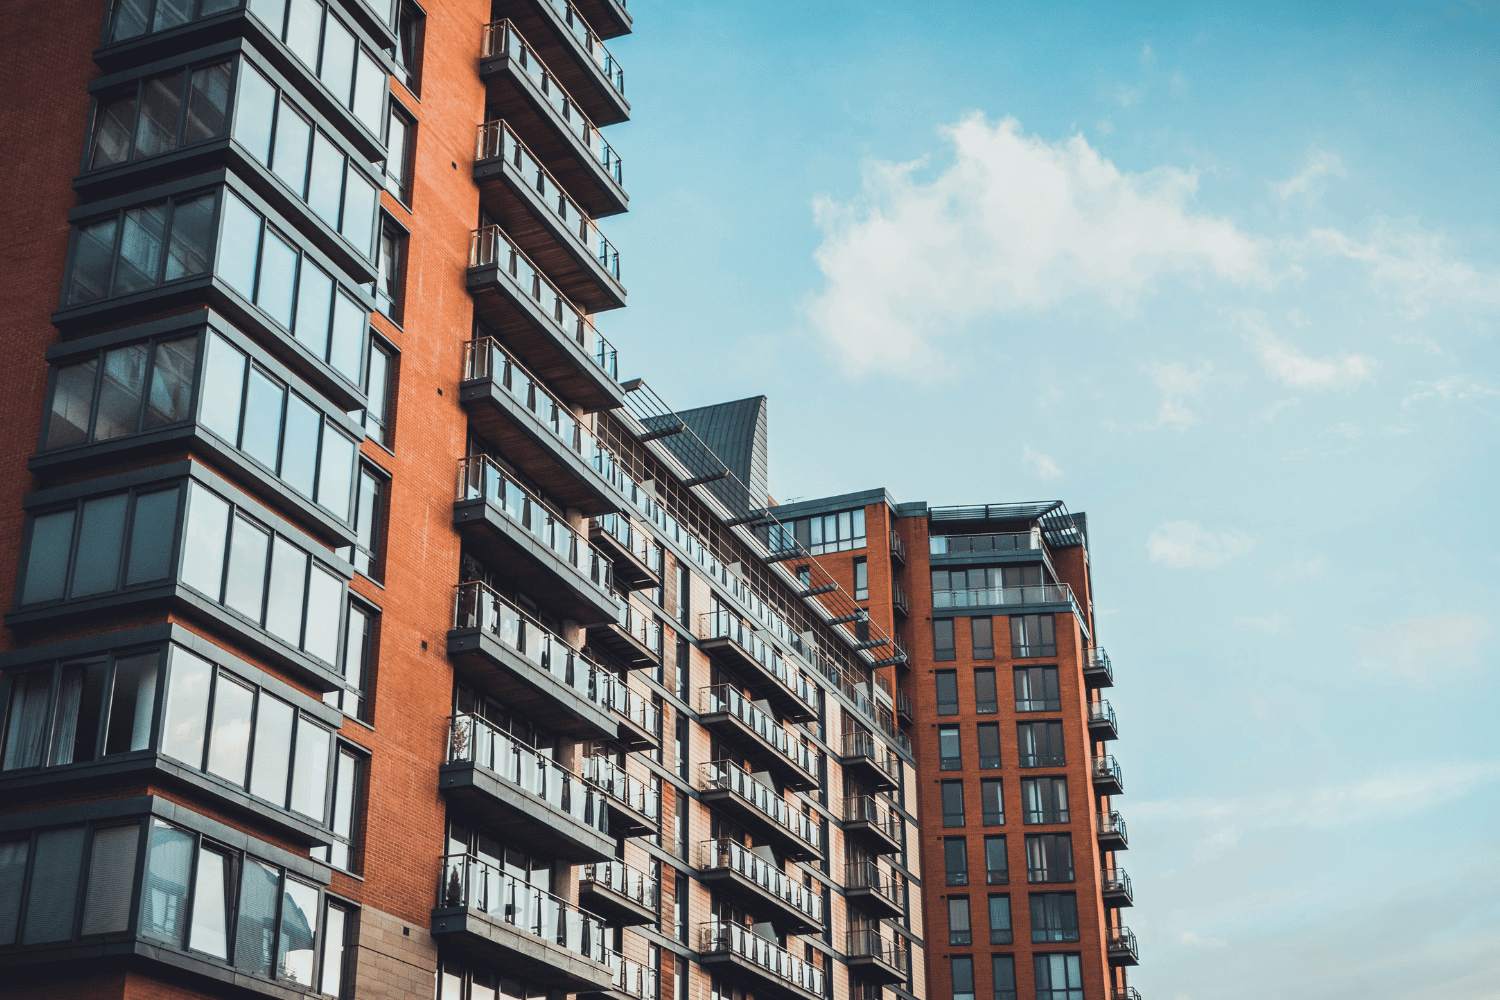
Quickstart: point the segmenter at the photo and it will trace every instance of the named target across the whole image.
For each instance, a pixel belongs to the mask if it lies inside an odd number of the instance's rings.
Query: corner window
[[[151,742],[158,695],[159,647],[143,651],[125,652],[62,662],[58,666],[10,672],[10,697],[0,724],[4,731],[3,751],[0,755],[0,771],[86,762],[105,756],[147,749]],[[58,684],[55,703],[52,698],[54,676]]]
[[[26,606],[79,599],[161,582],[171,577],[181,486],[177,482],[167,487],[151,486],[75,501],[63,507],[37,512],[31,518],[20,604]]]
[[[854,574],[854,596],[856,600],[869,600],[868,563],[866,558],[855,559],[853,564]]]
[[[937,670],[934,675],[935,679],[937,715],[959,715],[957,674],[956,670]]]
[[[347,109],[374,135],[379,135],[389,78],[380,63],[349,28],[319,0],[250,0],[249,9],[277,38],[283,42],[328,89],[340,105]]]
[[[162,31],[238,8],[242,0],[116,0],[113,11],[112,27],[107,34],[109,43],[117,43],[150,33]],[[256,7],[263,5],[255,2]]]
[[[225,60],[209,66],[176,69],[102,93],[96,100],[93,132],[87,155],[86,171],[154,157],[225,134],[229,102],[231,63]]]
[[[107,440],[190,420],[197,372],[198,336],[157,339],[101,350],[90,357],[58,366],[52,382],[51,401],[43,438],[42,452]]]
[[[952,619],[936,619],[932,622],[934,647],[934,659],[938,661],[951,661],[956,659],[956,652],[954,634],[954,623]]]
[[[793,537],[801,548],[813,555],[852,550],[866,547],[865,509],[861,509],[816,517],[799,519],[792,522]]]
[[[77,306],[105,298],[145,291],[166,283],[207,273],[215,210],[214,191],[185,194],[131,208],[75,226],[71,265],[65,293],[65,306]]]

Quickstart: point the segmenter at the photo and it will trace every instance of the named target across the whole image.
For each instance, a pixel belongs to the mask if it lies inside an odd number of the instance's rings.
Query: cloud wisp
[[[1249,329],[1246,338],[1268,374],[1285,385],[1295,389],[1316,390],[1347,388],[1367,382],[1372,378],[1376,365],[1374,359],[1366,355],[1345,353],[1333,358],[1315,358],[1303,353],[1290,343],[1277,335],[1255,315],[1246,315],[1243,320]]]
[[[1044,482],[1057,478],[1062,475],[1062,471],[1051,456],[1034,451],[1030,446],[1023,446],[1022,462],[1030,468],[1036,476]]]
[[[1158,525],[1147,540],[1147,549],[1152,561],[1176,569],[1213,568],[1247,553],[1253,549],[1255,542],[1253,537],[1241,531],[1213,532],[1192,521],[1167,521]]]
[[[1479,666],[1481,653],[1493,630],[1488,620],[1482,616],[1458,613],[1447,613],[1395,621],[1366,633],[1361,640],[1361,654],[1366,670],[1415,681],[1423,681],[1439,673],[1472,671]]]
[[[1298,174],[1282,182],[1272,185],[1273,190],[1283,202],[1299,196],[1314,202],[1321,193],[1324,178],[1332,176],[1341,178],[1347,176],[1340,159],[1337,155],[1312,147],[1309,152],[1306,165]]]

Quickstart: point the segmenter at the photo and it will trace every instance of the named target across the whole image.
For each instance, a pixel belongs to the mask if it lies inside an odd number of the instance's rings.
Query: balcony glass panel
[[[1070,586],[1066,584],[1043,584],[1045,585],[952,590],[935,590],[933,594],[934,608],[952,608],[1061,603],[1071,603],[1073,599]]]
[[[659,887],[657,881],[619,861],[611,861],[583,865],[578,868],[580,880],[594,882],[646,908],[654,910],[657,906]]]
[[[701,924],[700,929],[699,949],[706,955],[729,953],[740,956],[772,975],[798,988],[819,996],[823,995],[823,973],[821,969],[794,956],[775,942],[755,934],[749,926],[716,920]]]
[[[482,912],[522,931],[588,959],[604,964],[610,930],[601,919],[550,893],[525,883],[501,868],[470,855],[452,855],[442,858],[438,905],[445,908],[464,907]]]
[[[781,869],[737,842],[727,839],[714,839],[700,844],[700,867],[704,870],[730,870],[738,873],[818,923],[823,922],[823,900],[821,894],[814,892],[789,876]]]
[[[660,816],[659,794],[651,784],[631,775],[608,758],[601,756],[588,756],[583,759],[582,773],[585,778],[601,789],[606,796],[640,814],[652,819]]]
[[[604,833],[608,832],[607,815],[601,793],[555,761],[473,714],[463,714],[450,718],[448,762],[472,762],[518,785],[556,810],[566,814],[584,825]]]
[[[817,775],[817,756],[815,751],[794,736],[792,732],[756,706],[737,689],[729,685],[721,684],[700,689],[700,714],[726,713],[731,714],[752,730],[759,738],[801,769],[813,775]]]
[[[546,0],[596,65],[616,92],[623,95],[624,86],[623,71],[612,55],[569,0]]]
[[[754,778],[740,766],[730,761],[705,762],[701,767],[699,786],[701,790],[727,789],[752,806],[769,820],[814,848],[820,850],[818,828],[810,817],[793,809],[783,797],[773,789]]]
[[[960,554],[1005,551],[1035,551],[1043,548],[1040,528],[1033,528],[1030,532],[1012,533],[997,533],[973,535],[934,535],[929,538],[930,554]]]

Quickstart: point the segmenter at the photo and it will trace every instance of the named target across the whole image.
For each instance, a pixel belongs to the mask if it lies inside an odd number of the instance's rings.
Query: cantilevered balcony
[[[793,722],[811,722],[818,716],[809,692],[801,689],[779,652],[736,615],[726,610],[700,614],[697,631],[700,649],[728,668],[759,696],[769,702],[777,713]]]
[[[627,292],[621,281],[619,252],[589,215],[568,194],[505,120],[495,120],[478,126],[473,176],[480,189],[480,206],[574,304],[591,314],[624,306]]]
[[[597,126],[511,21],[501,21],[486,25],[482,33],[479,74],[487,86],[490,107],[504,106],[507,119],[535,155],[594,219],[627,211],[628,198],[623,185],[623,169],[618,155],[600,133]]]
[[[756,769],[768,771],[788,787],[801,792],[819,787],[817,753],[792,730],[783,726],[768,714],[757,707],[737,689],[725,684],[701,688],[699,700],[700,723],[722,741],[743,753]]]
[[[699,865],[700,880],[715,892],[737,903],[748,912],[769,920],[785,933],[816,933],[822,930],[825,921],[822,894],[805,886],[782,870],[778,864],[730,839],[704,841],[700,846]]]
[[[868,982],[887,984],[904,982],[906,978],[906,960],[905,951],[895,939],[882,936],[878,928],[853,929],[848,932],[846,956],[850,973]]]
[[[1124,908],[1133,906],[1133,890],[1131,880],[1125,870],[1118,868],[1104,870],[1101,882],[1101,888],[1104,905],[1108,907]]]
[[[659,1000],[659,977],[657,972],[642,963],[626,958],[618,952],[606,950],[604,957],[605,964],[611,969],[613,977],[610,989],[599,991],[580,991],[577,995],[580,1000]]]
[[[510,463],[564,507],[575,508],[587,515],[599,515],[624,509],[628,503],[604,472],[614,469],[614,459],[589,430],[586,419],[581,418],[494,338],[484,337],[468,342],[458,397],[468,416],[471,430],[499,447]]]
[[[610,812],[604,792],[533,748],[523,744],[476,715],[466,714],[449,719],[448,761],[439,768],[439,787],[449,800],[475,816],[507,842],[520,848],[575,862],[606,861],[613,857],[615,846],[609,823]]]
[[[1068,584],[1041,584],[1032,586],[1004,587],[952,590],[937,590],[933,592],[934,609],[1032,606],[1040,608],[1053,606],[1062,611],[1076,611],[1077,607],[1071,588]]]
[[[1109,1000],[1142,1000],[1141,995],[1134,987],[1126,986],[1124,987],[1116,987],[1109,993]]]
[[[610,675],[611,682],[609,700],[617,726],[616,741],[627,751],[655,750],[660,744],[661,714],[651,698],[630,689],[626,678]]]
[[[855,839],[877,854],[899,853],[901,846],[901,818],[886,804],[873,795],[849,796],[845,801],[845,819],[843,825],[845,836]]]
[[[659,817],[660,813],[659,794],[651,784],[628,773],[609,758],[601,756],[583,757],[581,770],[584,777],[603,791],[609,814],[609,831],[616,836],[644,836],[657,834],[660,829]]]
[[[663,585],[659,570],[655,565],[649,532],[635,524],[631,518],[622,514],[609,514],[595,517],[590,521],[590,540],[602,551],[611,557],[614,563],[614,580],[632,590],[652,589]]]
[[[1086,650],[1083,671],[1086,683],[1091,687],[1104,688],[1113,686],[1112,664],[1108,655],[1104,649],[1095,647]]]
[[[1114,757],[1112,755],[1093,758],[1092,765],[1092,780],[1095,793],[1103,795],[1118,795],[1123,793],[1123,775],[1122,770]]]
[[[596,330],[591,320],[550,281],[498,225],[472,231],[466,286],[473,297],[476,317],[489,331],[501,335],[513,354],[564,398],[590,412],[623,406],[624,392],[618,384],[617,351]]]
[[[448,637],[448,651],[458,671],[479,689],[508,705],[514,712],[552,733],[579,741],[617,739],[621,734],[621,709],[630,709],[627,699],[614,693],[616,678],[572,648],[513,603],[477,580],[456,587],[454,623]]]
[[[900,917],[904,913],[900,883],[892,872],[873,861],[858,861],[847,864],[844,890],[846,899],[877,917]]]
[[[611,591],[612,562],[554,511],[487,456],[475,455],[458,461],[458,490],[453,509],[453,524],[503,583],[529,594],[561,617],[571,618],[587,625],[616,620],[620,604]]]
[[[1126,824],[1118,811],[1097,813],[1097,832],[1099,844],[1102,850],[1117,851],[1128,849],[1128,838]]]
[[[436,907],[432,912],[432,934],[444,947],[515,975],[538,987],[568,993],[609,989],[615,977],[606,961],[608,926],[597,916],[547,892],[517,880],[501,868],[473,856],[452,855],[442,859]]]
[[[625,599],[617,605],[614,617],[609,621],[589,625],[588,632],[590,644],[607,650],[629,669],[640,669],[654,666],[661,663],[662,629],[654,617],[642,613]]]
[[[618,926],[637,926],[655,922],[657,915],[659,885],[655,880],[617,860],[580,866],[576,869],[580,904]]]
[[[625,77],[623,70],[585,16],[570,0],[528,0],[508,5],[508,11],[514,24],[534,46],[540,56],[601,127],[628,120],[630,106],[624,95]]]
[[[699,773],[700,800],[720,810],[751,832],[758,842],[768,842],[781,853],[794,860],[807,861],[822,857],[818,826],[811,818],[790,805],[782,795],[753,777],[739,765],[728,760],[702,763]]]
[[[603,39],[612,39],[631,33],[632,22],[625,0],[578,0],[577,5]]]
[[[889,548],[892,559],[898,566],[905,567],[907,560],[906,548],[903,541],[895,529],[890,529],[889,536]]]
[[[914,708],[910,698],[903,691],[897,691],[896,696],[897,714],[898,720],[908,725],[914,724],[915,719]]]
[[[824,987],[822,970],[756,933],[748,926],[722,921],[711,921],[701,925],[698,943],[700,964],[715,973],[721,974],[745,986],[758,997],[763,995],[783,1000],[822,1000]]]
[[[1111,965],[1136,966],[1139,961],[1138,947],[1135,935],[1126,927],[1108,929],[1106,933],[1107,954]]]
[[[898,785],[899,761],[893,752],[880,740],[868,732],[853,732],[844,735],[842,748],[841,761],[845,774],[854,776],[867,786],[879,790],[894,790]]]
[[[1118,728],[1115,712],[1107,699],[1088,703],[1088,727],[1091,737],[1096,740],[1118,740]]]

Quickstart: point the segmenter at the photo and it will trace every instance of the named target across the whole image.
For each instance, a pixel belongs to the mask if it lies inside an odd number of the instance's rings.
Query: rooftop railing
[[[818,773],[816,752],[773,718],[757,707],[737,689],[727,684],[708,686],[700,690],[700,713],[707,714],[725,712],[734,716],[752,730],[756,735],[805,772],[814,776]]]
[[[1070,586],[1066,584],[1046,584],[1030,586],[950,590],[935,590],[933,594],[935,608],[954,608],[988,606],[1072,603],[1073,597]]]
[[[654,910],[657,905],[659,886],[656,880],[618,860],[580,865],[577,870],[582,881],[591,881],[620,895],[643,907]]]
[[[510,56],[537,87],[542,95],[559,115],[565,125],[585,146],[605,171],[617,183],[624,183],[620,158],[603,138],[598,129],[547,68],[509,20],[502,20],[484,26],[482,35],[481,58],[492,58],[504,55]]]
[[[567,232],[618,281],[620,276],[618,251],[604,235],[596,223],[566,192],[542,163],[519,138],[504,120],[495,120],[479,125],[475,160],[500,159],[510,163],[522,176],[563,229]]]
[[[756,634],[755,629],[749,626],[737,615],[727,610],[700,614],[698,626],[698,638],[703,640],[726,638],[789,688],[807,705],[814,705],[813,696],[800,675],[789,670],[779,651]]]
[[[900,885],[894,874],[880,867],[875,861],[868,861],[849,862],[846,866],[845,888],[871,888],[895,906],[901,906],[901,898]]]
[[[793,809],[783,797],[772,788],[755,779],[739,765],[731,761],[722,760],[703,763],[700,768],[699,790],[727,790],[762,814],[768,820],[821,853],[818,828],[810,817]]]
[[[700,865],[703,870],[730,870],[738,873],[818,923],[823,923],[823,900],[821,894],[813,892],[770,862],[737,842],[727,839],[713,839],[700,844]]]
[[[612,562],[534,494],[521,485],[488,456],[474,455],[459,460],[457,500],[482,499],[597,586],[608,591],[612,584]]]
[[[608,928],[600,918],[557,896],[520,881],[502,869],[470,855],[450,855],[441,859],[441,878],[438,891],[438,905],[443,908],[462,907],[478,910],[521,930],[600,964],[606,964]]]
[[[471,712],[450,717],[448,759],[450,763],[469,762],[485,768],[520,786],[558,811],[566,814],[584,825],[604,833],[608,833],[608,821],[602,792],[553,760]]]
[[[585,779],[596,785],[609,797],[638,813],[654,820],[659,816],[659,797],[655,789],[648,783],[631,775],[608,758],[601,756],[589,756],[583,758],[582,774]]]
[[[851,757],[869,757],[874,765],[893,779],[897,777],[898,761],[894,754],[870,733],[855,732],[844,735],[842,742],[842,756],[846,758]]]
[[[496,224],[471,232],[470,267],[495,266],[507,272],[523,294],[531,298],[565,338],[575,341],[599,368],[614,381],[618,381],[618,358],[616,349],[595,329],[591,321],[547,278]]]
[[[866,821],[880,829],[889,837],[899,843],[901,839],[901,819],[896,813],[873,795],[849,796],[845,801],[845,821]]]
[[[735,954],[761,968],[768,973],[804,991],[819,996],[823,996],[823,974],[820,968],[795,956],[772,941],[755,934],[750,927],[739,924],[715,920],[700,925],[699,950],[705,954]]]
[[[938,555],[947,554],[978,553],[997,551],[1034,551],[1043,549],[1043,545],[1040,528],[1033,528],[1030,532],[1010,533],[997,533],[970,535],[930,535],[930,554]]]
[[[542,381],[534,376],[492,336],[471,340],[466,346],[463,376],[465,381],[490,380],[537,418],[563,447],[598,467],[600,451],[607,452],[588,428],[576,417],[568,406],[560,401]]]
[[[612,55],[569,0],[546,0],[562,20],[568,29],[579,42],[607,79],[611,88],[622,96],[624,87],[623,71]]]
[[[848,931],[848,946],[846,954],[850,956],[867,956],[874,957],[901,971],[905,972],[905,949],[900,947],[895,940],[883,937],[877,928],[862,928]]]

